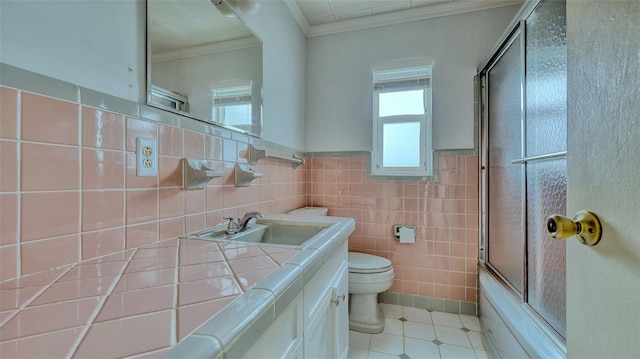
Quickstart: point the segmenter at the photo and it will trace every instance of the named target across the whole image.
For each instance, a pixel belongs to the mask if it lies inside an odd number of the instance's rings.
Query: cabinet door
[[[304,335],[304,349],[305,359],[312,359],[317,358],[321,359],[330,358],[346,359],[348,352],[348,276],[347,265],[343,264],[330,283],[320,303],[320,308],[313,319],[307,331]]]
[[[333,332],[332,328],[333,320],[331,313],[333,303],[331,302],[332,294],[331,289],[324,292],[319,307],[321,308],[317,311],[304,335],[304,359],[324,359],[333,357],[334,350],[332,346]]]
[[[346,359],[348,354],[349,339],[348,318],[348,272],[346,264],[338,273],[333,284],[333,300],[331,304],[333,315],[333,327],[334,357],[340,359]]]
[[[302,341],[301,339],[298,343],[291,356],[286,359],[304,359],[304,346]]]
[[[298,349],[301,345],[302,339],[302,318],[303,314],[302,303],[302,294],[299,294],[292,302],[279,316],[275,321],[255,343],[251,347],[244,356],[245,359],[260,358],[302,358]]]

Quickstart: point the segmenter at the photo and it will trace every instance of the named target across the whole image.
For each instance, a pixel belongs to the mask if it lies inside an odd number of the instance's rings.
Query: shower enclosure
[[[565,243],[548,237],[546,233],[546,218],[552,214],[566,214],[566,40],[565,2],[557,0],[527,1],[516,19],[479,73],[482,88],[481,111],[482,226],[480,244],[480,313],[483,324],[483,340],[494,357],[566,357],[564,341],[566,334],[565,305]]]

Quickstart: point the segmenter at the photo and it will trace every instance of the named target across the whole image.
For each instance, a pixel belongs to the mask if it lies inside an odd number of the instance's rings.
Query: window
[[[148,98],[149,102],[160,106],[167,109],[176,110],[181,111],[188,112],[189,110],[188,98],[177,93],[152,85]]]
[[[252,85],[250,80],[244,83],[221,87],[212,88],[212,117],[213,121],[223,124],[236,127],[251,126],[252,122]]]
[[[391,176],[432,176],[431,135],[431,71],[432,61],[427,64],[414,64],[404,67],[373,68],[373,102],[374,106],[373,117],[373,142],[372,175]]]

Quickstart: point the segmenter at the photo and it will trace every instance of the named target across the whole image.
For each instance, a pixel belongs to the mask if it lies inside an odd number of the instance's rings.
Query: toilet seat
[[[380,273],[386,272],[392,269],[391,263],[388,259],[373,255],[363,253],[353,252],[349,252],[348,257],[349,273],[369,274]]]

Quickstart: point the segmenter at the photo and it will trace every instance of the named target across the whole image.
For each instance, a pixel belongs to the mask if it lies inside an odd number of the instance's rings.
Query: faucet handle
[[[232,217],[224,217],[224,219],[229,220],[225,233],[230,234],[234,234],[238,232],[239,230],[238,224],[238,220]]]

